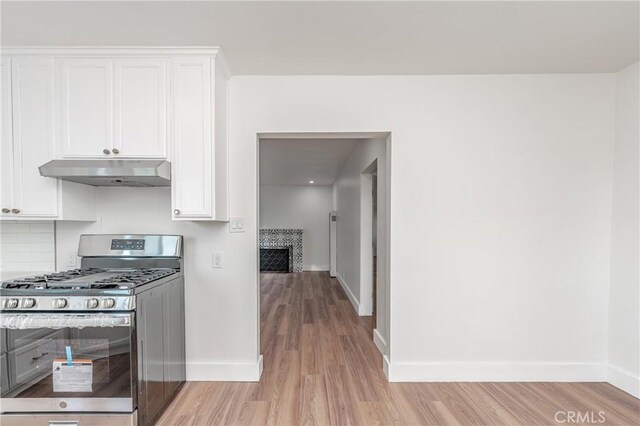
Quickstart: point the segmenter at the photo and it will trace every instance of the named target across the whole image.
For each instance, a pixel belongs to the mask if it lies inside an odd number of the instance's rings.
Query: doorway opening
[[[257,138],[258,168],[258,256],[257,263],[258,273],[260,333],[260,350],[264,360],[264,374],[269,374],[271,368],[279,369],[295,353],[308,357],[306,367],[319,374],[327,362],[347,365],[349,356],[363,356],[367,351],[358,347],[372,348],[370,355],[363,363],[375,363],[380,373],[386,373],[389,362],[390,321],[389,248],[390,132],[372,133],[279,133],[259,134]],[[368,341],[357,342],[363,338],[362,328],[368,329]]]

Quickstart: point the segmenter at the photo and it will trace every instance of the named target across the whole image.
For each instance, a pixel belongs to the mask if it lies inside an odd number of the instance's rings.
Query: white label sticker
[[[53,392],[92,392],[93,372],[93,364],[91,360],[73,360],[71,365],[68,365],[66,360],[55,359],[53,363]]]

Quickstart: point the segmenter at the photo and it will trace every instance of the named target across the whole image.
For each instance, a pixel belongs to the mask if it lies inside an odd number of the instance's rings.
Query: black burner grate
[[[1,287],[5,289],[27,289],[42,290],[54,288],[57,289],[126,289],[151,282],[167,276],[176,273],[176,270],[166,268],[150,269],[115,270],[92,268],[86,269],[79,269],[19,279],[3,282]],[[92,281],[90,276],[100,273],[115,273],[117,275],[100,280]],[[77,279],[83,277],[88,277],[86,283]]]

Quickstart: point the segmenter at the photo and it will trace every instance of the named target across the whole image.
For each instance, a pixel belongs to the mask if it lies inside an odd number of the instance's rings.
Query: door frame
[[[260,219],[260,140],[273,139],[384,139],[386,156],[384,181],[380,180],[380,175],[378,175],[378,191],[384,191],[385,197],[384,205],[380,205],[380,197],[378,197],[378,240],[380,241],[380,230],[384,230],[385,240],[385,250],[383,256],[380,255],[380,245],[378,245],[377,272],[377,298],[384,297],[383,303],[378,303],[376,322],[372,338],[375,345],[381,353],[383,358],[382,367],[384,374],[388,379],[391,360],[392,321],[393,315],[391,304],[393,289],[391,278],[391,215],[392,137],[392,131],[354,132],[312,132],[257,132],[256,137],[256,218],[255,227],[256,231],[255,240],[256,254],[255,261],[257,302],[255,306],[256,311],[258,359],[262,359],[260,339],[261,341],[260,324],[261,313],[260,286],[260,260],[259,241]],[[384,211],[384,223],[380,219],[380,211]],[[372,291],[372,282],[370,282],[370,291]],[[378,170],[381,165],[377,163]],[[387,335],[385,340],[383,334]]]
[[[372,173],[377,171],[377,167],[378,159],[376,158],[361,172],[360,177],[360,296],[360,316],[370,316],[373,312],[373,307],[378,301],[373,299],[373,281],[374,277],[373,256],[373,214],[374,210],[373,201],[373,180]]]

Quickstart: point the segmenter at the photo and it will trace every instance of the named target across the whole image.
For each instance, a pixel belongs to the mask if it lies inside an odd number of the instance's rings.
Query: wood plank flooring
[[[287,274],[263,274],[261,288],[261,343],[265,369],[259,383],[220,382],[189,382],[159,420],[160,425],[406,425],[547,425],[558,424],[554,418],[557,412],[562,411],[558,418],[564,424],[602,424],[600,414],[604,415],[604,425],[640,425],[640,401],[610,385],[603,383],[388,383],[382,372],[382,358],[372,341],[372,317],[358,317],[337,281],[322,271]]]

